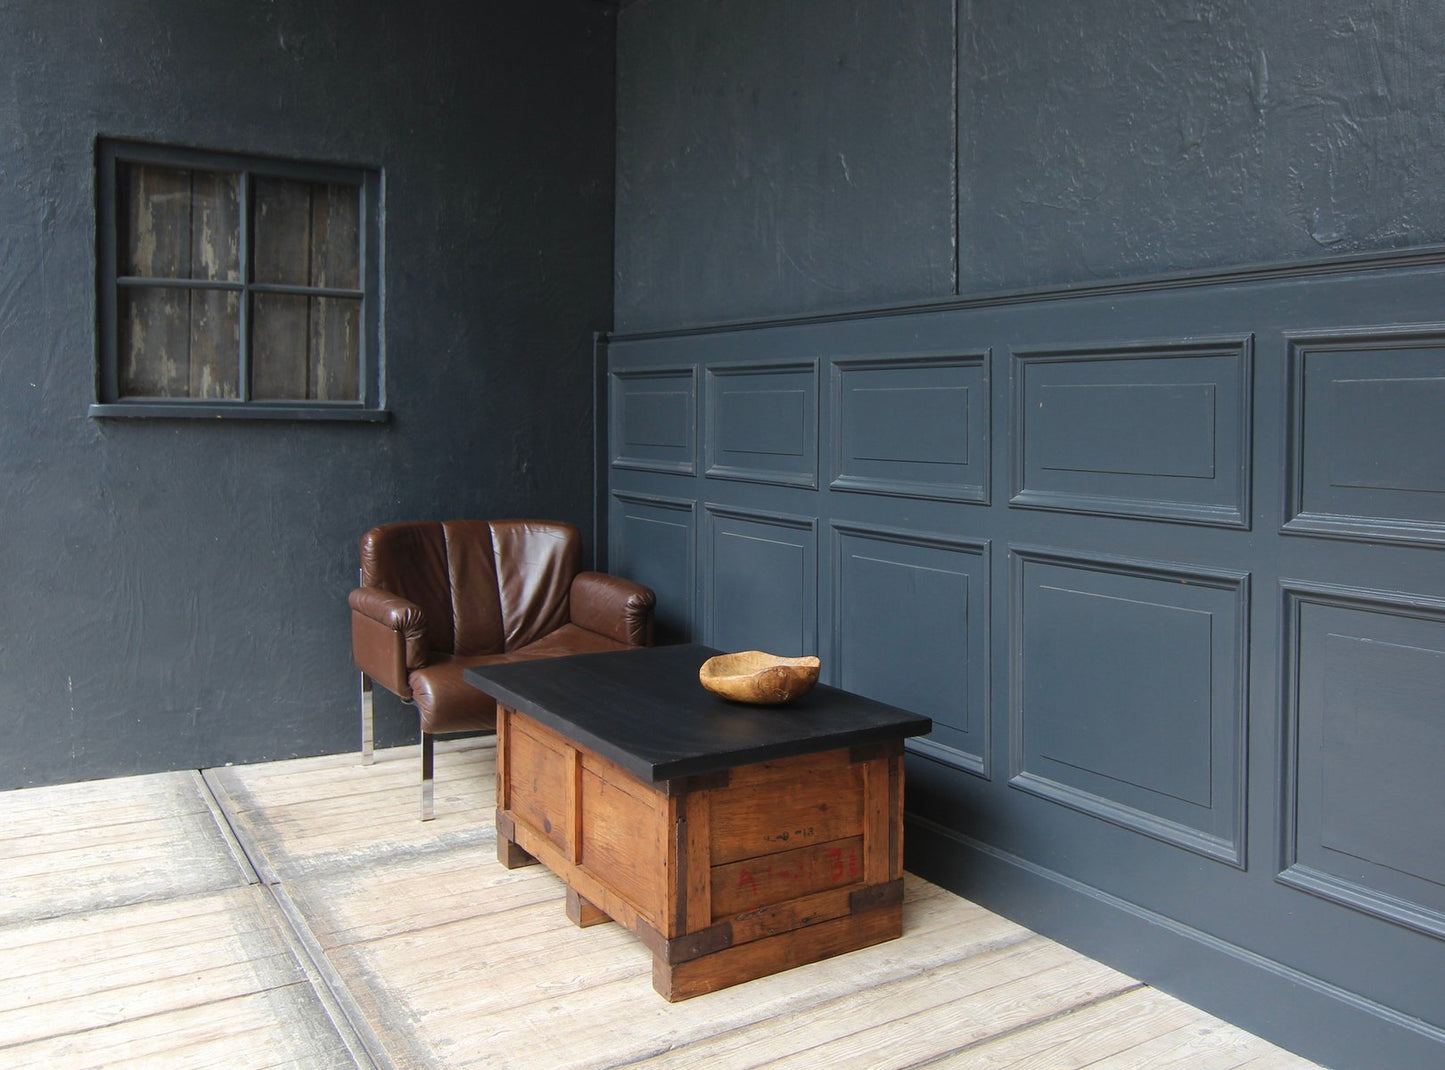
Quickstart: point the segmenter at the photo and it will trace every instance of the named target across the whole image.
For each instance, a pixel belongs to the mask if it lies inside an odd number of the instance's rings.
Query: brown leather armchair
[[[422,763],[422,820],[433,817],[433,737],[495,728],[495,702],[464,681],[463,669],[473,666],[652,645],[655,597],[651,589],[624,579],[580,569],[580,536],[571,524],[533,520],[392,522],[367,531],[360,543],[360,587],[350,593],[353,657],[361,675],[362,759],[369,764],[373,755],[372,680],[416,706],[420,719]]]

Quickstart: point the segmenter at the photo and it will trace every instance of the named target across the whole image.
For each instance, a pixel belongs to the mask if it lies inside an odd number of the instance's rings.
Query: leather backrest
[[[504,651],[503,614],[498,590],[497,569],[491,526],[486,520],[453,520],[444,523],[452,601],[454,644],[450,652],[460,656],[500,653]]]
[[[378,587],[409,600],[421,608],[426,619],[428,649],[452,652],[454,641],[452,591],[445,535],[442,523],[431,521],[405,521],[374,527],[362,536],[360,547],[360,586]]]
[[[368,530],[361,540],[361,585],[380,587],[419,605],[426,617],[428,650],[461,656],[502,653],[531,643],[568,623],[570,585],[580,570],[580,535],[572,525],[558,522],[503,520],[399,521]]]
[[[571,583],[580,570],[581,554],[580,535],[573,525],[557,522],[507,520],[491,522],[493,548],[495,556],[506,652],[526,645],[565,625],[569,619],[569,596]]]

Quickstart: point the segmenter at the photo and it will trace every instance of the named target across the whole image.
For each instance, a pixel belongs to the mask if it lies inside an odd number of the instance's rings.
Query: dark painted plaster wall
[[[905,3],[652,0],[623,7],[619,20],[616,327],[624,331],[860,308],[874,305],[1415,247],[1445,242],[1445,203],[1437,196],[1445,170],[1445,5],[1401,0],[1289,0],[1264,5],[1237,0],[1027,0],[1012,3],[918,0]]]
[[[356,705],[345,597],[355,578],[357,537],[383,520],[438,516],[546,515],[576,521],[591,538],[591,333],[611,324],[614,15],[606,6],[569,0],[503,5],[441,0],[406,5],[379,0],[170,0],[0,0],[0,637],[0,787],[340,750],[356,745]],[[393,417],[384,425],[96,420],[86,415],[95,384],[94,147],[97,134],[371,166],[384,173],[384,392]],[[378,728],[390,742],[414,738],[415,720],[398,710]]]
[[[880,5],[859,0],[663,0],[632,4],[621,11],[618,61],[617,329],[629,330],[932,298],[953,294],[955,273],[953,56],[955,38],[952,0]]]
[[[1102,0],[1085,4],[1048,0],[1001,4],[964,0],[961,56],[961,243],[964,290],[976,292],[1397,249],[1445,241],[1445,207],[1438,194],[1445,171],[1445,4],[1308,0],[1263,4],[1234,0]]]

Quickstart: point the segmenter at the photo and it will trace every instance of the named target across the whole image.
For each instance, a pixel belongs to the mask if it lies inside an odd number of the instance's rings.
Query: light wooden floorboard
[[[204,788],[193,773],[169,773],[0,793],[0,925],[146,901],[158,896],[213,891],[245,883],[249,876],[237,863],[201,792]]]
[[[237,835],[254,849],[262,867],[281,879],[336,870],[352,871],[420,853],[447,852],[478,845],[494,845],[494,747],[490,740],[467,740],[437,745],[434,821],[420,822],[420,767],[416,746],[379,752],[374,765],[362,765],[358,754],[246,767],[226,767],[207,774],[236,826]]]
[[[0,793],[0,1067],[108,1067],[487,1068],[491,1070],[634,1070],[947,1067],[1070,1070],[1309,1068],[1311,1064],[913,876],[906,877],[903,938],[671,1005],[651,991],[650,953],[630,933],[610,923],[579,930],[564,917],[562,882],[538,865],[508,872],[495,860],[493,746],[484,738],[439,743],[435,822],[418,820],[419,765],[415,746],[383,751],[369,767],[352,754],[77,785]]]
[[[358,1065],[324,1003],[329,994],[317,989],[268,890],[257,884],[250,868],[240,861],[201,778],[192,772],[0,793],[0,1066],[63,1070],[112,1066],[351,1067]]]

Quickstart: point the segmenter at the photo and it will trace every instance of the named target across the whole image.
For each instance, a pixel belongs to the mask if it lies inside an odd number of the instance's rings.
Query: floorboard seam
[[[732,1035],[742,1035],[779,1016],[788,1015],[813,1015],[837,1004],[844,1004],[857,999],[858,992],[849,990],[800,1007],[781,1007],[768,1018],[754,1018],[673,1046],[666,1047],[640,1054],[624,1062],[611,1064],[607,1070],[621,1070],[676,1051],[684,1051],[693,1043],[704,1041],[711,1043]],[[931,963],[876,983],[873,987],[880,988],[908,982],[939,969],[966,962],[970,959],[1021,945],[1033,940],[1043,940],[1037,934],[1026,931],[1018,935],[1013,934],[992,939],[969,949],[967,953],[943,962]]]
[[[249,832],[239,820],[231,805],[230,794],[221,779],[221,772],[214,769],[199,770],[201,782],[215,807],[218,822],[229,831],[230,838],[234,840],[247,865],[257,876],[260,883],[269,885],[279,882],[279,876],[270,865],[264,853]]]
[[[240,869],[248,884],[253,885],[260,883],[262,879],[251,859],[238,839],[230,818],[222,809],[217,796],[204,770],[191,770],[192,782],[198,795],[205,804],[232,858]]]
[[[245,860],[245,868],[255,874],[279,920],[278,928],[337,1032],[358,1066],[364,1070],[396,1070],[395,1064],[375,1034],[350,989],[328,960],[322,947],[274,870],[227,805],[229,797],[224,788],[213,783],[214,770],[200,770],[196,780],[218,821]]]
[[[302,914],[281,883],[265,885],[286,925],[285,934],[319,998],[360,1067],[369,1067],[375,1070],[396,1070],[396,1065],[371,1027],[367,1017],[342,977],[331,963]]]
[[[941,1053],[911,1064],[899,1070],[922,1070],[962,1054],[1038,1028],[1088,1009],[1105,1004],[1135,992],[1149,989],[1148,985],[1137,981],[1124,987],[1060,1009],[1054,1012],[960,1046],[947,1052]]]

